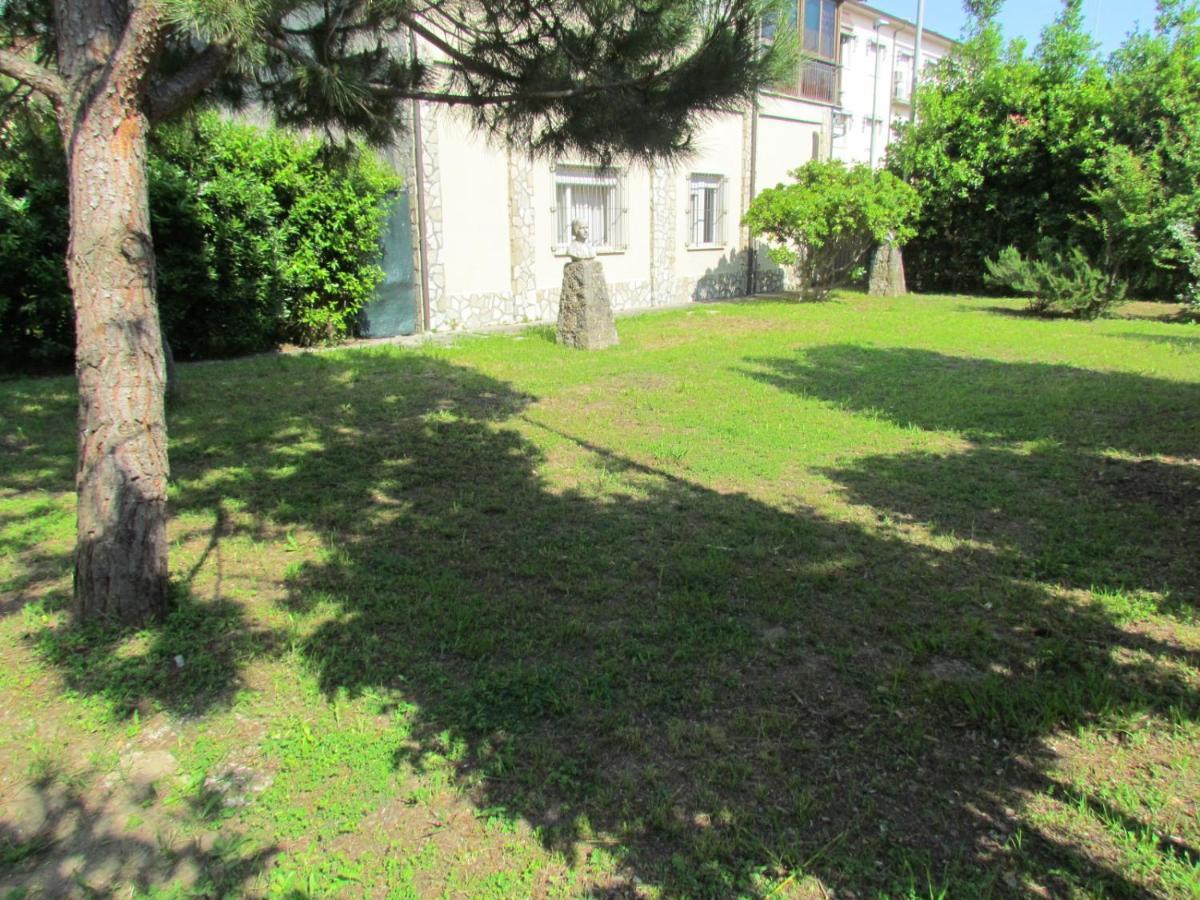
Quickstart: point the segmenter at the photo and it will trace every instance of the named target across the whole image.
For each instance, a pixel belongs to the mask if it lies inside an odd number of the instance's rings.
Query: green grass
[[[547,329],[412,350],[381,348],[183,366],[186,396],[170,413],[173,612],[163,627],[137,633],[70,626],[66,619],[72,535],[73,394],[67,379],[0,383],[0,768],[0,802],[22,788],[47,792],[51,824],[33,837],[0,823],[0,889],[40,885],[71,858],[81,884],[132,884],[152,896],[242,892],[275,896],[824,896],[827,889],[865,896],[1195,896],[1200,890],[1200,556],[1200,329],[1144,319],[1045,322],[1007,314],[1014,305],[966,298],[842,299],[825,304],[745,301],[621,319],[621,347],[596,354],[562,350]],[[168,748],[179,764],[104,828],[114,773],[146,748]],[[249,778],[237,804],[212,786],[221,778]]]

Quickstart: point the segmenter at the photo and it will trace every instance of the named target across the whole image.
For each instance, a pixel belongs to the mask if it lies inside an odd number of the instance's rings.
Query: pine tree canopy
[[[148,110],[155,121],[175,115],[196,101],[260,104],[273,112],[279,124],[359,136],[376,145],[392,141],[402,121],[400,105],[412,98],[466,107],[477,126],[509,142],[548,155],[578,152],[606,159],[669,157],[689,150],[697,122],[707,115],[741,107],[761,85],[776,79],[796,58],[794,33],[777,30],[771,43],[760,41],[760,23],[768,16],[786,22],[779,0],[560,0],[550,3],[525,0],[160,0],[91,0],[126,5],[130,24],[137,8],[153,4],[164,27],[146,90]],[[0,49],[0,71],[11,73],[25,61],[53,73],[56,55],[53,0],[0,0]],[[414,56],[414,39],[427,50]],[[39,86],[18,75],[27,88]]]

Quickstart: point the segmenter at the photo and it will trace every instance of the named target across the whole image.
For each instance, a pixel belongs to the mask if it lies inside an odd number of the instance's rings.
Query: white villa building
[[[710,119],[701,130],[694,155],[682,163],[600,170],[587,159],[532,160],[519,149],[499,148],[474,131],[459,111],[435,104],[413,103],[409,140],[390,155],[405,179],[385,243],[386,282],[364,315],[365,334],[378,337],[555,320],[570,221],[586,220],[604,268],[615,310],[650,308],[779,289],[785,274],[757,250],[740,221],[753,195],[786,179],[788,171],[816,157],[883,164],[895,121],[908,118],[915,26],[855,0],[796,0],[806,60],[799,64],[794,78],[761,93],[751,109]],[[922,56],[925,64],[947,54],[955,42],[925,29]]]

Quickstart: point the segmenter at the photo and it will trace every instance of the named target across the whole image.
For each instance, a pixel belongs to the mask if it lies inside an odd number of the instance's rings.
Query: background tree
[[[916,186],[924,199],[916,236],[906,251],[910,272],[919,289],[969,291],[984,285],[985,261],[1011,245],[1018,255],[1051,255],[1062,261],[1076,259],[1076,247],[1110,284],[1124,281],[1135,295],[1169,300],[1181,290],[1187,274],[1169,230],[1172,222],[1200,223],[1200,16],[1195,0],[1161,0],[1154,29],[1134,34],[1105,62],[1083,29],[1080,0],[1067,0],[1032,52],[1019,40],[1005,45],[995,19],[998,0],[969,0],[966,39],[920,88],[918,123],[906,127],[887,155],[890,169]]]
[[[165,374],[147,196],[147,139],[150,128],[207,96],[264,103],[282,124],[323,130],[337,138],[354,132],[379,145],[392,139],[401,120],[400,103],[412,98],[467,107],[480,127],[545,154],[575,151],[607,158],[674,155],[689,149],[697,116],[735,108],[752,97],[758,85],[776,78],[795,42],[759,46],[759,21],[775,11],[775,0],[655,0],[634,4],[608,0],[429,2],[413,0],[243,0],[3,0],[0,4],[0,72],[19,82],[18,100],[35,93],[50,101],[66,152],[70,237],[66,268],[74,302],[79,401],[74,609],[78,616],[140,621],[164,612],[167,592],[167,441],[164,404]],[[406,53],[405,31],[435,48],[445,65],[430,66]]]
[[[1194,230],[1200,223],[1200,6],[1193,0],[1161,0],[1153,29],[1132,34],[1109,60],[1112,93],[1110,143],[1124,149],[1099,172],[1097,187],[1100,198],[1133,210],[1135,219],[1125,224],[1131,245],[1141,248],[1140,258],[1152,264],[1134,274],[1136,290],[1144,294],[1171,297],[1183,290],[1189,282],[1187,259],[1171,235],[1176,222]]]

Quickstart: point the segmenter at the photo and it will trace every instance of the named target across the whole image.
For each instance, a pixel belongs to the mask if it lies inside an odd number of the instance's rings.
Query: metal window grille
[[[556,201],[556,246],[559,250],[571,242],[571,223],[578,219],[589,227],[591,243],[599,249],[618,250],[626,248],[624,194],[621,173],[613,169],[600,169],[595,167],[558,165],[555,169]]]
[[[689,245],[695,246],[724,244],[725,222],[724,186],[725,178],[717,175],[692,175],[689,180],[689,214],[690,228]]]

